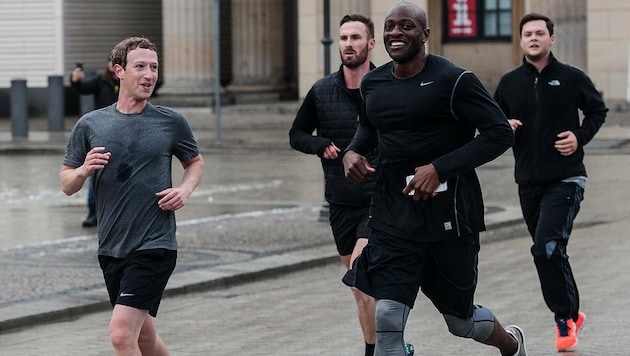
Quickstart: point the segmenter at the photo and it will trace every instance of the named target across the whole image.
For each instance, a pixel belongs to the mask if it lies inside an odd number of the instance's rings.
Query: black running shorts
[[[441,313],[466,318],[472,314],[472,308],[477,282],[477,272],[479,245],[479,235],[475,234],[458,237],[438,242],[425,242],[405,240],[373,230],[369,238],[370,242],[356,262],[354,286],[377,299],[393,299],[413,308],[419,289],[427,296]]]
[[[371,229],[367,226],[367,222],[369,211],[369,206],[363,207],[342,206],[331,204],[329,208],[329,219],[338,252],[340,256],[352,255],[358,237],[367,238]]]
[[[112,306],[119,304],[141,309],[148,310],[151,316],[156,317],[158,308],[168,281],[176,265],[177,251],[164,249],[149,249],[136,251],[124,258],[116,258],[109,256],[99,255],[99,262],[102,270]]]

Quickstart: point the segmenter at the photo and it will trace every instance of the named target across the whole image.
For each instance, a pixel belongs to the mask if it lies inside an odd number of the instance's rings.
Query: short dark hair
[[[112,52],[112,63],[113,65],[117,64],[125,68],[127,63],[127,56],[130,51],[139,48],[148,49],[153,51],[157,53],[157,46],[148,39],[143,37],[130,37],[123,40],[115,46]]]
[[[554,35],[554,24],[550,19],[550,18],[544,15],[537,13],[529,13],[524,16],[521,20],[519,26],[519,36],[522,36],[522,30],[526,22],[541,20],[545,21],[547,29],[548,29],[550,35]]]
[[[345,15],[340,21],[339,26],[343,25],[344,23],[358,21],[356,22],[361,22],[365,24],[367,28],[368,38],[370,39],[374,38],[374,24],[371,19],[371,18],[358,14],[348,14],[350,15]]]

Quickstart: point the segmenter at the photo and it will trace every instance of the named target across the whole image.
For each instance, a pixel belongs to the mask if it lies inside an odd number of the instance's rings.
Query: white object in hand
[[[448,183],[446,182],[444,182],[439,184],[435,191],[435,193],[443,192],[447,190],[448,188]],[[408,175],[410,176],[406,176],[406,184],[408,185],[411,180],[413,179],[414,175]],[[413,189],[407,194],[411,196],[415,194],[415,190]]]

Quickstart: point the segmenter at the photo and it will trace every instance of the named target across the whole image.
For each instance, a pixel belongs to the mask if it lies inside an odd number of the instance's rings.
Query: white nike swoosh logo
[[[136,294],[122,292],[119,296],[122,297],[130,297],[135,295]]]
[[[432,84],[434,81],[429,81],[427,82],[421,82],[420,85],[421,87],[424,86]]]

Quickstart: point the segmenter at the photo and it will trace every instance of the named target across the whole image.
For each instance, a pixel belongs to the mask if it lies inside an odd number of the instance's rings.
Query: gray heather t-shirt
[[[98,224],[97,228],[99,243],[98,254],[121,258],[137,250],[161,248],[177,250],[175,215],[173,211],[164,211],[159,208],[156,193],[172,186],[172,176],[171,167],[173,155],[183,162],[190,160],[199,154],[199,149],[189,124],[183,115],[168,108],[153,105],[149,103],[142,112],[135,114],[122,114],[115,109],[116,104],[85,114],[76,124],[72,131],[67,147],[63,164],[75,167],[82,165],[89,150],[99,146],[105,147],[105,152],[111,152],[111,156],[107,165],[101,170],[96,171],[94,175],[94,186],[96,199]]]

